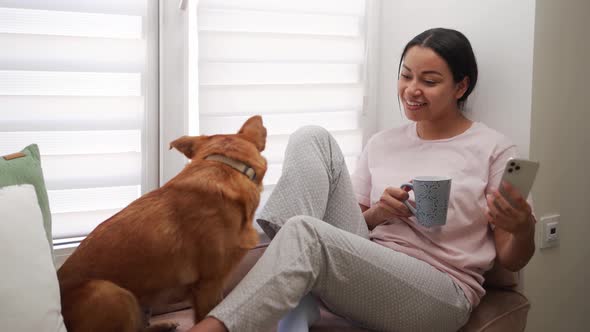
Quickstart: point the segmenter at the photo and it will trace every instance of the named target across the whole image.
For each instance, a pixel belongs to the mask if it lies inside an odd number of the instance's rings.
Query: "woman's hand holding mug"
[[[407,191],[401,188],[393,187],[386,188],[381,196],[379,201],[375,204],[379,212],[379,216],[381,216],[384,221],[396,218],[403,217],[410,217],[412,214],[408,208],[403,202],[409,199],[409,196]]]

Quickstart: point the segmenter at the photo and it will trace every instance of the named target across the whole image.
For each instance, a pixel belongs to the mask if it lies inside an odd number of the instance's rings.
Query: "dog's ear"
[[[187,136],[185,135],[171,142],[169,149],[175,148],[176,149],[185,155],[188,159],[192,159],[195,153],[198,149],[201,144],[207,137],[205,136]]]
[[[266,129],[263,125],[261,116],[256,115],[248,119],[241,128],[238,133],[244,136],[248,140],[255,144],[255,145],[259,151],[264,151],[265,147],[267,133]]]

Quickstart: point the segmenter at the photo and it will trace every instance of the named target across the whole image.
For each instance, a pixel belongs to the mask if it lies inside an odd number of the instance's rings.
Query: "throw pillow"
[[[0,157],[0,188],[6,186],[24,184],[29,184],[34,185],[39,205],[42,213],[44,226],[48,242],[52,244],[51,225],[51,215],[49,207],[48,198],[41,166],[40,153],[37,145],[33,144],[28,146],[20,152],[5,156]]]
[[[60,295],[59,286],[49,244],[46,239],[41,211],[38,204],[35,189],[31,184],[0,187],[0,209],[1,213],[0,232],[0,251],[3,255],[2,262],[2,274],[0,281],[0,319],[3,331],[35,332],[39,331],[58,332],[66,332],[61,313]]]
[[[3,255],[0,264],[2,272],[0,279],[0,314],[1,330],[28,332],[38,331],[59,332],[66,332],[61,314],[60,293],[52,255],[51,226],[50,211],[40,163],[40,154],[36,145],[31,145],[20,152],[0,158],[0,251]]]

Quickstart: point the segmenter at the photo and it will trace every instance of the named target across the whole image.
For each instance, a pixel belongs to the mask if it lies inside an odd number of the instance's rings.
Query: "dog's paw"
[[[175,332],[179,326],[179,324],[175,322],[166,322],[164,323],[158,323],[150,326],[145,329],[144,332]]]

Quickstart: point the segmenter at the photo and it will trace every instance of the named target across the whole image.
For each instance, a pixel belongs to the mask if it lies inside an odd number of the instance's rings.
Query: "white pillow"
[[[5,331],[32,332],[66,332],[61,313],[60,295],[56,272],[43,225],[43,221],[34,186],[28,184],[11,186],[0,188],[0,320],[0,330]]]

